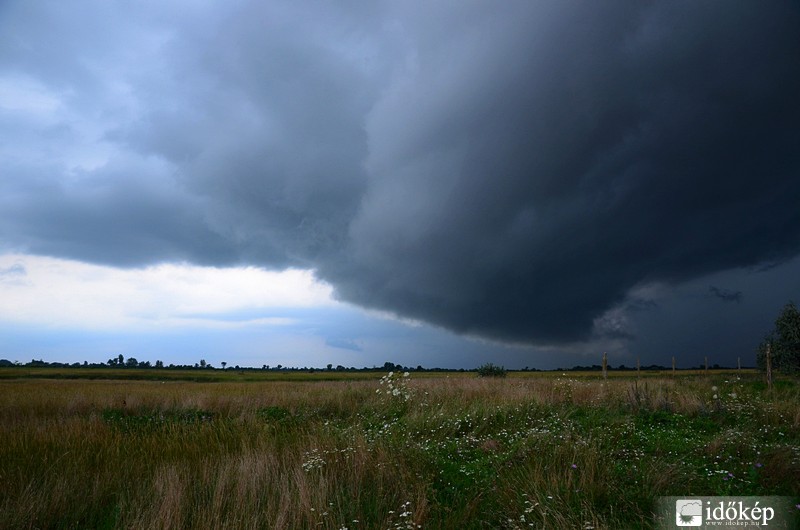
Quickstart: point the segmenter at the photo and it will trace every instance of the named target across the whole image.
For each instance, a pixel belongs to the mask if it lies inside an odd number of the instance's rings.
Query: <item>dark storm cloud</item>
[[[299,264],[312,266],[332,248],[341,246],[365,184],[362,162],[367,153],[363,118],[375,96],[374,73],[368,63],[374,55],[372,37],[359,27],[363,19],[321,6],[299,7],[289,3],[248,4],[228,14],[212,27],[191,28],[180,36],[180,44],[170,48],[166,62],[178,72],[167,81],[167,93],[180,94],[183,100],[151,103],[138,124],[115,131],[115,137],[143,152],[164,157],[180,167],[179,181],[192,193],[209,199],[207,222],[219,233],[236,243],[242,259],[272,266]],[[209,41],[209,30],[216,36]]]
[[[800,251],[800,129],[800,13],[791,2],[638,2],[605,4],[561,2],[366,3],[346,10],[320,3],[242,2],[221,7],[155,4],[127,14],[88,2],[73,10],[11,2],[1,16],[0,74],[33,80],[60,103],[42,119],[7,109],[17,139],[0,149],[6,170],[1,174],[0,244],[8,248],[127,265],[179,259],[221,265],[244,262],[270,267],[306,266],[334,285],[339,298],[466,333],[515,342],[563,344],[596,336],[629,337],[625,319],[632,289],[652,283],[682,282],[721,270],[787,260]],[[80,161],[97,155],[87,144],[106,153],[100,166]],[[46,164],[33,154],[49,150]]]
[[[331,275],[344,298],[409,314],[463,332],[521,341],[567,341],[588,336],[598,315],[622,301],[630,288],[651,281],[680,281],[708,272],[796,254],[800,240],[800,160],[798,134],[800,71],[797,9],[789,4],[674,3],[594,5],[566,3],[499,19],[488,7],[464,24],[475,29],[436,39],[429,34],[414,39],[427,48],[373,110],[369,118],[371,187],[351,228],[350,261]]]
[[[363,348],[356,342],[350,339],[338,338],[329,338],[325,340],[325,345],[335,348],[348,350],[362,352]]]
[[[341,245],[365,184],[362,162],[367,154],[363,118],[376,95],[374,78],[381,67],[369,64],[375,52],[369,35],[357,27],[370,12],[366,8],[356,17],[319,6],[298,7],[287,3],[244,3],[223,12],[192,6],[128,13],[101,8],[97,17],[86,16],[90,1],[73,11],[13,4],[6,19],[5,50],[0,55],[12,82],[25,81],[57,104],[55,111],[23,114],[11,108],[8,115],[18,121],[8,135],[24,136],[17,148],[37,144],[50,152],[44,163],[34,148],[24,161],[12,152],[2,153],[12,164],[0,178],[4,198],[2,242],[12,249],[122,265],[139,265],[159,261],[188,261],[218,265],[247,262],[270,267],[311,266],[330,249]],[[90,35],[96,27],[100,30],[95,42]],[[119,35],[107,28],[119,25]]]
[[[742,291],[733,291],[728,289],[720,288],[714,286],[710,286],[709,290],[712,294],[714,296],[720,299],[724,302],[733,303],[731,302],[740,303],[742,299]]]

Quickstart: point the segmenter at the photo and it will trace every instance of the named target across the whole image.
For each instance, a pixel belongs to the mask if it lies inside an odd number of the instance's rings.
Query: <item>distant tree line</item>
[[[160,360],[156,360],[154,364],[149,361],[140,361],[133,357],[126,358],[122,354],[109,359],[104,363],[91,363],[87,361],[70,363],[54,362],[33,359],[27,363],[13,362],[6,359],[0,359],[0,367],[11,367],[16,366],[30,368],[50,367],[55,368],[77,368],[162,369],[191,370],[211,370],[264,371],[295,372],[375,372],[401,371],[416,372],[420,371],[433,372],[468,372],[477,370],[438,368],[425,368],[420,365],[413,367],[387,362],[380,366],[364,367],[360,368],[329,364],[325,368],[285,366],[281,364],[273,366],[265,364],[260,368],[254,367],[244,367],[237,365],[227,368],[227,362],[221,362],[221,368],[217,368],[203,359],[193,364],[170,364],[166,365]]]
[[[475,372],[486,376],[486,365],[472,369],[457,368],[426,368],[420,365],[413,367],[387,362],[380,366],[364,367],[360,368],[329,364],[322,368],[304,366],[300,367],[264,364],[260,368],[236,366],[229,367],[227,362],[220,362],[221,368],[217,368],[203,359],[193,364],[164,364],[160,359],[152,363],[148,361],[140,361],[133,357],[125,358],[122,354],[109,359],[104,363],[91,363],[87,361],[70,363],[54,362],[33,359],[27,363],[13,362],[6,359],[0,359],[0,367],[11,367],[16,366],[28,368],[48,367],[53,368],[78,368],[97,369],[102,368],[135,369],[201,370],[229,370],[242,371],[305,372],[309,373],[322,372],[387,372],[391,371],[410,372],[433,372],[454,373]],[[602,365],[594,364],[592,365],[578,365],[571,368],[558,368],[549,371],[571,372],[602,371]],[[659,365],[652,364],[645,366],[641,366],[641,370],[649,371],[668,370],[671,368]],[[622,364],[615,368],[609,365],[608,370],[623,371],[635,371],[636,367],[628,367]],[[547,371],[526,366],[518,371],[527,372]],[[715,369],[728,368],[717,364],[708,367]],[[505,367],[497,367],[497,373],[505,372]],[[691,369],[703,369],[704,365],[699,365]]]

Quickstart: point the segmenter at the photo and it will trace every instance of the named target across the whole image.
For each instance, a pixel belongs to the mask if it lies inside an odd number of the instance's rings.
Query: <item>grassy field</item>
[[[757,373],[732,371],[635,378],[635,373],[618,374],[604,382],[597,374],[514,374],[504,379],[479,379],[473,374],[395,375],[381,384],[381,374],[334,374],[342,380],[325,380],[326,373],[312,374],[321,380],[252,380],[252,374],[225,372],[223,381],[179,381],[171,371],[146,371],[161,380],[34,379],[34,374],[0,372],[0,528],[318,528],[329,529],[610,528],[649,528],[657,496],[750,495],[800,495],[800,382],[783,378],[768,390]]]
[[[364,371],[327,371],[323,370],[309,371],[248,370],[190,369],[96,368],[7,367],[0,369],[0,379],[89,379],[96,380],[105,379],[139,381],[182,381],[205,382],[253,382],[276,381],[310,381],[377,380],[383,373]],[[433,372],[420,374],[428,377]]]

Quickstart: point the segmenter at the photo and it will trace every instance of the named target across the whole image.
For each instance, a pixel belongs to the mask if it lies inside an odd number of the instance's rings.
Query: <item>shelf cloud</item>
[[[57,257],[126,268],[168,263],[312,270],[343,301],[474,336],[515,343],[557,345],[592,339],[600,321],[618,337],[629,334],[616,323],[637,303],[631,293],[646,286],[685,282],[721,271],[786,262],[800,253],[800,39],[800,8],[793,2],[506,2],[366,2],[346,4],[242,1],[226,3],[145,2],[135,7],[81,0],[69,4],[9,1],[0,10],[0,250]],[[712,296],[739,303],[742,292],[710,287]],[[338,339],[333,347],[357,349],[357,343]],[[20,273],[12,264],[2,277]]]

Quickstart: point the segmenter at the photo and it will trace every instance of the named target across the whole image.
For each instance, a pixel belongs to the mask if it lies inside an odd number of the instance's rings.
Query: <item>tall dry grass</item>
[[[0,381],[0,528],[412,528],[491,528],[646,527],[652,523],[651,505],[658,495],[720,493],[725,486],[714,474],[724,454],[726,470],[744,469],[760,457],[759,477],[734,484],[737,492],[800,494],[791,476],[800,470],[800,396],[796,382],[786,381],[783,390],[760,388],[758,381],[702,378],[578,378],[560,377],[485,379],[464,377],[412,378],[410,401],[376,393],[378,381],[358,381],[218,383],[48,380]]]

